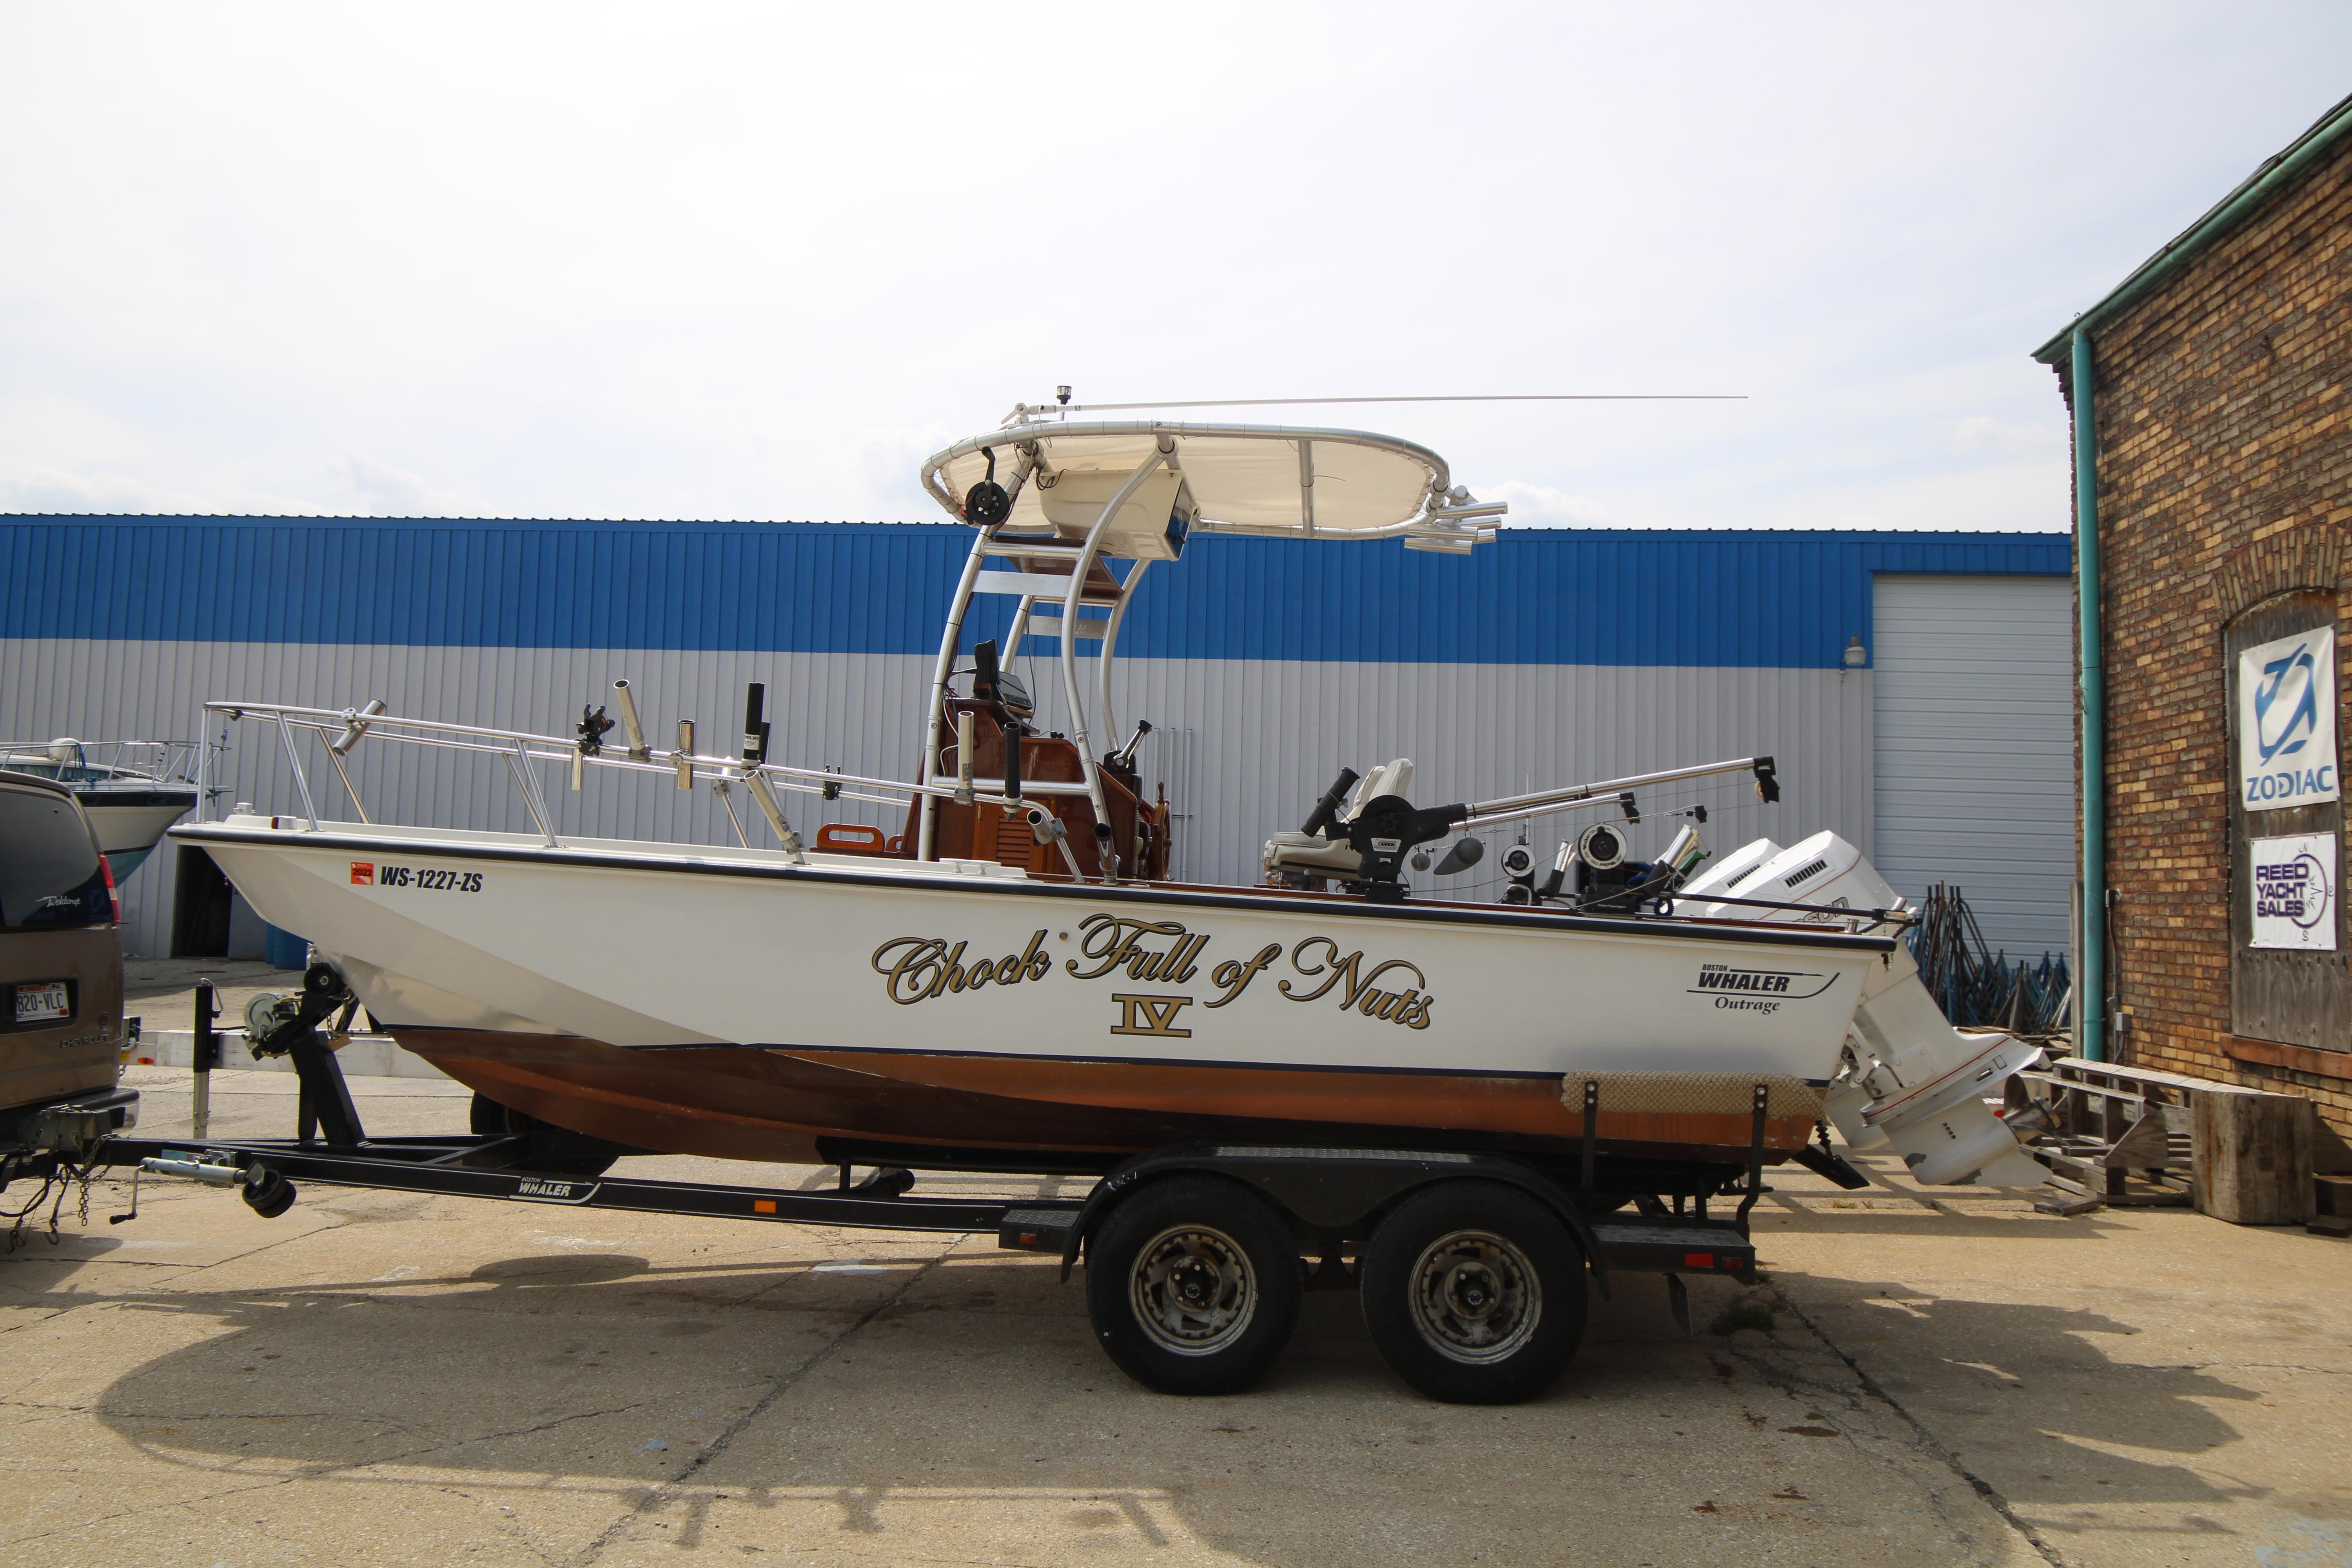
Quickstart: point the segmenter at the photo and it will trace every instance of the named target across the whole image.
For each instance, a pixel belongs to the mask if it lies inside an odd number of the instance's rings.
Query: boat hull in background
[[[101,851],[107,855],[118,886],[127,881],[147,858],[172,825],[194,808],[197,795],[194,787],[76,786],[75,793],[98,837]]]

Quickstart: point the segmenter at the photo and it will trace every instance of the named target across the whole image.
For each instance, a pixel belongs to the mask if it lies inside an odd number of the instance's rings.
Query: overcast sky
[[[2067,524],[2065,426],[2053,377],[2027,354],[2352,88],[2352,6],[2225,5],[1137,5],[0,7],[0,510],[929,521],[915,472],[920,456],[1070,382],[1082,400],[1444,393],[1742,393],[1745,403],[1421,406],[1297,414],[1423,439],[1518,521],[1603,525],[2060,529]]]

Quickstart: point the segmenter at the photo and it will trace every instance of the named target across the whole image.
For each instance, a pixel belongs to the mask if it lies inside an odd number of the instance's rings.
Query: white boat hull
[[[977,861],[931,864],[818,856],[803,868],[779,852],[579,841],[553,850],[525,836],[341,826],[309,833],[268,818],[235,818],[178,834],[205,845],[266,920],[305,935],[337,962],[373,1017],[463,1080],[522,1110],[632,1143],[768,1153],[752,1122],[800,1145],[824,1136],[990,1147],[1122,1149],[1135,1139],[1243,1131],[1390,1128],[1566,1144],[1583,1134],[1582,1110],[1563,1104],[1562,1084],[1603,1081],[1604,1134],[1620,1144],[1746,1150],[1755,1083],[1774,1083],[1769,1143],[1778,1152],[1802,1146],[1819,1105],[1804,1089],[1832,1073],[1863,984],[1892,943],[1815,930],[1570,917],[1538,911],[1274,892],[1053,884]],[[1643,1098],[1639,1079],[1684,1074],[1682,1099]],[[862,1086],[882,1105],[822,1109]],[[690,1129],[646,1134],[665,1104]],[[1721,1103],[1689,1099],[1707,1080]]]
[[[103,851],[109,858],[118,886],[134,873],[173,823],[186,814],[194,805],[194,791],[185,791],[184,798],[173,797],[127,804],[110,799],[108,791],[76,792]]]

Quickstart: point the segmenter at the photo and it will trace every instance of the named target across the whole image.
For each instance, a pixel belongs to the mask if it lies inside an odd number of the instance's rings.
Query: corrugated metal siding
[[[1651,813],[1692,799],[1709,804],[1708,841],[1721,848],[1768,831],[1785,842],[1826,826],[1871,845],[1869,672],[1139,658],[1119,663],[1114,698],[1123,722],[1149,717],[1160,730],[1140,753],[1147,784],[1165,780],[1177,812],[1179,874],[1213,881],[1250,882],[1264,837],[1297,824],[1337,771],[1408,754],[1419,764],[1413,797],[1434,803],[1764,751],[1779,756],[1788,799],[1768,809],[1737,778],[1642,800]],[[15,733],[190,738],[202,700],[245,697],[340,708],[383,696],[395,711],[561,734],[585,701],[605,701],[614,677],[627,676],[660,744],[680,716],[730,746],[746,680],[769,682],[778,757],[889,777],[911,777],[930,660],[918,656],[218,643],[0,641],[0,710]],[[353,778],[378,819],[527,831],[530,824],[502,763],[366,741],[352,753]],[[561,831],[703,842],[729,840],[727,820],[707,787],[688,797],[657,779],[593,773],[579,796],[548,780]],[[249,721],[234,728],[220,806],[240,800],[284,812],[297,805],[274,731]],[[142,954],[168,952],[175,857],[158,853],[124,889],[131,948]],[[901,817],[882,808],[792,795],[792,816],[804,834],[824,821],[873,821],[897,831]],[[1055,669],[1037,658],[1027,668],[1046,728],[1066,728]],[[322,815],[350,810],[317,745],[305,742],[305,763]],[[1429,885],[1449,897],[1492,896],[1500,875],[1491,856],[1476,873]],[[1638,849],[1662,847],[1672,825],[1639,829]],[[1587,815],[1552,819],[1545,849]]]
[[[1957,883],[1965,893],[1989,943],[2015,956],[2064,951],[2069,939],[2069,892],[2074,874],[2072,586],[2065,579],[1882,576],[1875,586],[1877,867],[1899,893],[1916,900],[1932,882]]]
[[[0,518],[0,637],[568,648],[617,647],[912,654],[929,652],[971,536],[958,525],[611,523],[63,516]],[[1874,572],[2063,574],[2070,567],[2066,535],[1518,530],[1467,558],[1409,552],[1397,542],[1358,543],[1202,537],[1180,565],[1156,569],[1126,623],[1121,652],[1145,658],[1834,669],[1849,637],[1868,628]],[[975,606],[966,642],[1003,634],[1013,602],[993,596]]]

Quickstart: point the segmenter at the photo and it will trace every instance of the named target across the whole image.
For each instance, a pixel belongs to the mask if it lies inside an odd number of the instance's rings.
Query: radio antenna
[[[1423,396],[1360,396],[1179,400],[1080,405],[1069,404],[1065,391],[1060,404],[1037,405],[1032,412],[1062,412],[1127,411],[1162,408],[1221,407],[1469,402],[1538,401],[1747,401],[1747,395],[1444,395]]]

